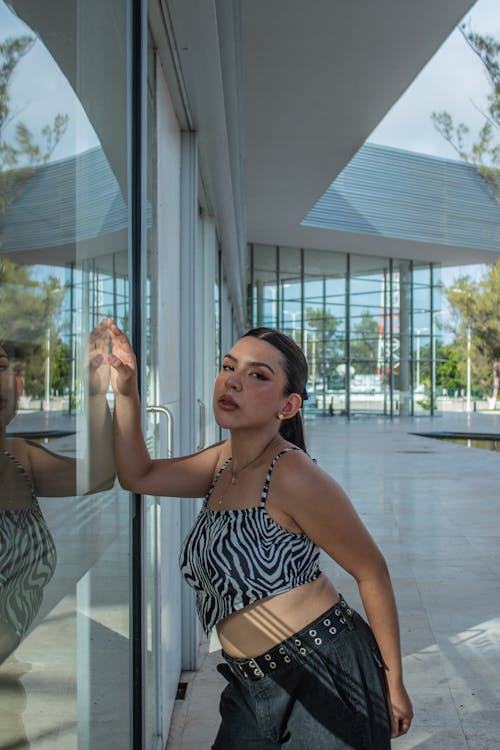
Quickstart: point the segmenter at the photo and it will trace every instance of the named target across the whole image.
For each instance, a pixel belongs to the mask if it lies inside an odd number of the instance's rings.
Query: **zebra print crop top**
[[[301,449],[289,447],[281,451],[273,460],[267,472],[259,506],[240,509],[213,510],[206,507],[217,480],[232,459],[227,460],[218,471],[206,496],[201,510],[181,549],[180,558],[181,571],[187,583],[195,589],[197,612],[207,636],[218,622],[232,613],[258,600],[287,591],[301,585],[314,581],[321,573],[318,562],[319,549],[306,535],[290,532],[276,522],[266,511],[266,502],[272,471],[279,459],[287,452]]]
[[[0,510],[0,624],[14,632],[19,640],[23,637],[41,606],[44,588],[53,576],[57,559],[55,544],[39,505],[31,479],[24,466],[8,450],[2,450],[3,455],[17,467],[20,479],[28,487],[31,497],[31,504],[24,507]],[[0,663],[4,655],[0,646]],[[8,502],[8,497],[3,499]]]

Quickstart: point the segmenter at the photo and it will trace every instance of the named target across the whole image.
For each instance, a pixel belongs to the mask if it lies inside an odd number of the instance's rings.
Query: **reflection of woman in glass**
[[[16,414],[18,402],[23,390],[22,373],[12,366],[5,347],[0,344],[0,664],[12,653],[26,633],[40,607],[44,588],[52,577],[56,563],[56,552],[54,542],[39,505],[37,496],[68,496],[77,494],[77,461],[51,452],[39,444],[29,440],[6,436],[6,428]],[[87,492],[112,487],[114,474],[113,460],[110,451],[110,417],[105,397],[109,379],[109,367],[100,365],[104,362],[102,350],[105,345],[98,329],[92,334],[89,349],[89,423],[91,452],[89,456],[91,484],[84,488]]]

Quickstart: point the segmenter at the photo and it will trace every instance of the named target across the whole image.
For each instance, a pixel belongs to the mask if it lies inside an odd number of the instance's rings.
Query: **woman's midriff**
[[[303,628],[309,623],[333,606],[339,597],[338,591],[322,573],[318,579],[280,594],[268,597],[252,604],[232,614],[217,624],[217,631],[222,648],[229,655],[236,658],[247,658],[259,656]]]

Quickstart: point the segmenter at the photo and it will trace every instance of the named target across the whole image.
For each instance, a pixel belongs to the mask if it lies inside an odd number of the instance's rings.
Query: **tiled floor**
[[[500,742],[500,454],[416,436],[411,431],[471,430],[500,434],[500,413],[492,413],[400,420],[321,418],[308,422],[310,453],[344,486],[389,563],[399,607],[406,682],[414,703],[415,717],[410,734],[393,742],[395,750],[498,750]],[[210,748],[218,726],[218,698],[225,681],[214,669],[221,658],[214,641],[209,652],[207,644],[200,671],[183,675],[189,684],[185,700],[176,703],[167,750],[204,750]],[[360,607],[355,582],[328,558],[322,564],[352,605]]]

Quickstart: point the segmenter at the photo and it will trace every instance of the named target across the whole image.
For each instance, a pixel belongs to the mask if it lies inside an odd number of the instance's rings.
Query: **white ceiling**
[[[301,227],[300,222],[473,4],[472,0],[326,0],[242,0],[245,137],[245,199],[248,241],[252,242],[333,249],[367,252],[367,236]],[[389,242],[383,240],[368,252],[401,257],[420,257],[445,262],[466,262],[474,251],[405,241]]]

